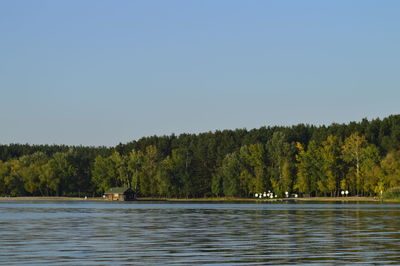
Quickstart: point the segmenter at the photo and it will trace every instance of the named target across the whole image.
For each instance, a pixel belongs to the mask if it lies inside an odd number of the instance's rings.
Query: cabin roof
[[[122,187],[113,187],[109,189],[104,193],[107,194],[124,194],[126,191],[131,190],[130,188]]]

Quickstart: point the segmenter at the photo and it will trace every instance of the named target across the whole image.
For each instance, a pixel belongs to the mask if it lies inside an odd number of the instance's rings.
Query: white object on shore
[[[87,196],[85,196],[85,201],[87,198]]]
[[[258,193],[255,193],[255,197],[258,198]]]

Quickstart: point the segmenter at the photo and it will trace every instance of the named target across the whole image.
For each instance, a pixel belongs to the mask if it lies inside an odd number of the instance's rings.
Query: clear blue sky
[[[104,1],[97,0],[31,1],[1,0],[0,8],[0,143],[111,145],[127,142],[143,136],[202,132],[219,129],[256,128],[266,125],[290,125],[300,123],[325,124],[375,118],[400,113],[400,1],[319,1],[285,1],[182,0]]]

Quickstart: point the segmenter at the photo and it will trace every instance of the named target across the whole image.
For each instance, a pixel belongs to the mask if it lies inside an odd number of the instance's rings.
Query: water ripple
[[[234,264],[238,265],[293,264],[396,264],[400,263],[400,226],[398,222],[400,214],[400,205],[386,204],[216,204],[206,203],[180,204],[144,203],[46,202],[0,202],[0,264],[73,265],[81,264],[92,265],[117,264],[153,265],[158,264],[181,265],[204,264]]]

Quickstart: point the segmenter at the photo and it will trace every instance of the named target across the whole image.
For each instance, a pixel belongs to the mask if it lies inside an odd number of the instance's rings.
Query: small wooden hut
[[[111,188],[104,193],[105,197],[106,198],[110,200],[126,201],[133,200],[135,199],[135,195],[134,191],[130,188],[120,187],[114,187],[112,188]]]

